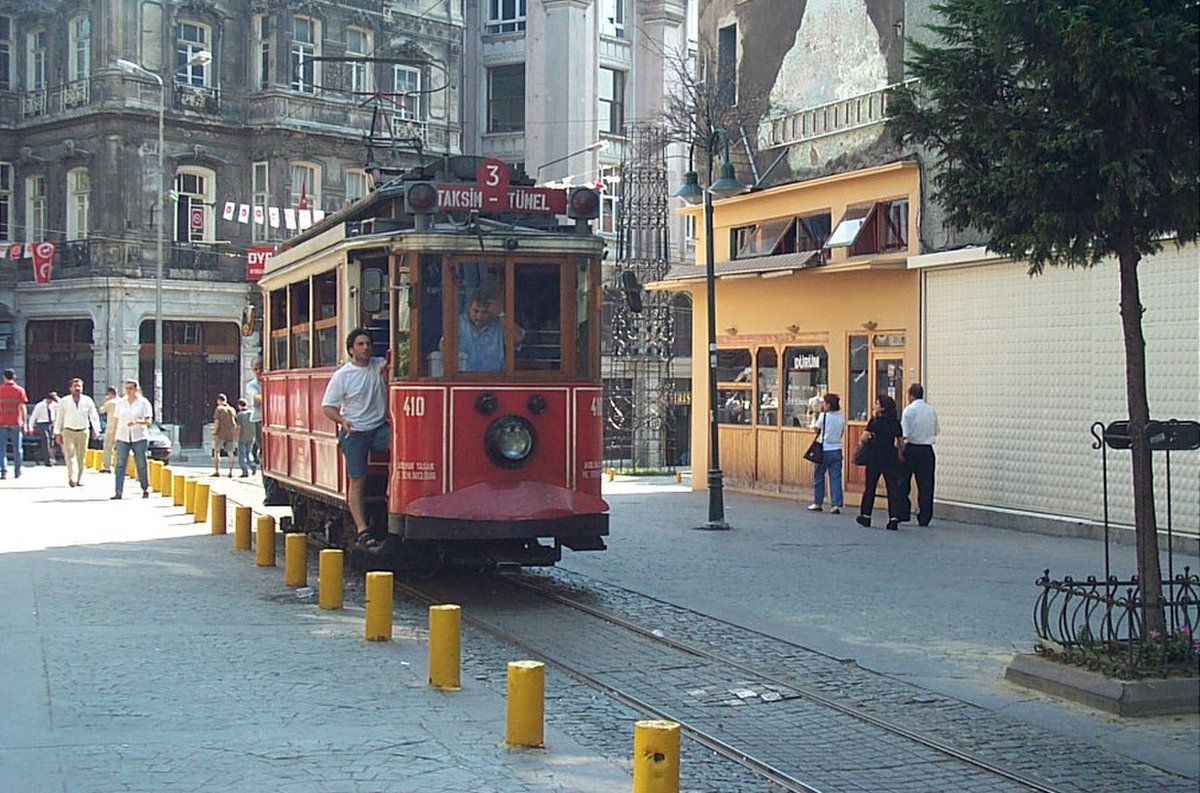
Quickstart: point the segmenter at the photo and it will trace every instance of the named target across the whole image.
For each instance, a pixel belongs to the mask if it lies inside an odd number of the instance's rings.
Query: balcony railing
[[[220,89],[211,87],[176,84],[174,90],[176,105],[181,109],[197,112],[214,114],[220,112]]]
[[[764,121],[759,127],[759,144],[764,148],[774,148],[801,143],[823,137],[884,123],[887,119],[891,93],[901,87],[909,87],[916,84],[917,80],[909,80],[866,93],[805,109]]]
[[[92,102],[90,77],[65,83],[49,88],[24,92],[21,96],[21,116],[26,119],[42,116],[55,112],[62,112],[87,106]]]
[[[48,112],[48,92],[44,89],[29,91],[23,94],[21,106],[22,116],[26,118],[44,115]]]

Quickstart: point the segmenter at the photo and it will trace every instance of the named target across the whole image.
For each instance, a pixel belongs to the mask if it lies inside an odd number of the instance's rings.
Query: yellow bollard
[[[161,476],[163,468],[163,463],[152,459],[149,463],[149,481],[152,490],[159,492],[161,489]]]
[[[163,496],[169,498],[172,496],[172,487],[173,473],[169,467],[164,464],[159,473],[159,478],[160,490]]]
[[[429,682],[433,687],[446,690],[461,690],[460,676],[461,659],[460,646],[460,620],[461,610],[459,606],[447,604],[429,606]]]
[[[608,482],[613,482],[615,477],[615,469],[610,467],[606,470]]]
[[[183,506],[185,502],[185,488],[186,479],[183,474],[174,474],[172,488],[174,506]]]
[[[262,567],[272,567],[276,566],[275,551],[275,520],[273,516],[267,515],[262,515],[257,518],[256,531],[256,565]]]
[[[147,481],[150,490],[156,489],[156,472],[155,468],[156,462],[147,458]]]
[[[657,720],[647,720],[635,722],[633,769],[633,793],[679,793],[679,783],[680,725],[676,722]]]
[[[235,509],[235,527],[234,550],[239,551],[251,551],[251,508],[247,506],[237,506]]]
[[[509,745],[533,747],[544,746],[544,663],[525,660],[509,662],[507,668],[507,692],[506,741]]]
[[[207,522],[208,516],[208,507],[210,492],[210,485],[206,483],[197,483],[195,492],[194,509],[194,523],[201,523]]]
[[[343,608],[343,551],[336,549],[326,549],[319,552],[319,574],[318,583],[319,595],[318,600],[320,608],[326,610],[337,610]]]
[[[193,514],[195,510],[195,497],[197,481],[191,478],[186,478],[184,485],[184,505],[185,513],[189,514]]]
[[[216,535],[222,535],[226,534],[226,495],[212,492],[210,502],[210,516],[211,534]]]
[[[393,576],[391,572],[374,571],[366,573],[366,601],[365,638],[369,641],[392,641],[393,597]]]
[[[85,449],[85,460],[84,464],[86,468],[94,468],[95,450],[89,449]]]
[[[682,481],[683,476],[681,471],[676,471],[675,474],[675,479],[676,483],[681,483]]]
[[[285,585],[289,587],[303,587],[307,584],[306,551],[307,536],[302,533],[287,533],[285,537]]]

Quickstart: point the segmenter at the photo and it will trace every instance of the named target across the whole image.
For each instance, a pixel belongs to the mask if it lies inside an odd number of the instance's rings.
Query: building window
[[[211,51],[211,30],[206,26],[195,22],[183,21],[176,25],[176,66],[175,81],[180,84],[198,87],[208,87],[211,81],[208,65],[200,63],[188,63],[202,51]]]
[[[414,67],[403,65],[394,65],[393,88],[394,92],[393,101],[397,119],[405,121],[418,121],[422,119],[421,86],[421,71]]]
[[[600,215],[598,229],[600,234],[615,234],[619,223],[619,202],[620,168],[614,167],[602,170],[600,183],[602,187],[600,194]]]
[[[294,162],[291,166],[291,188],[290,205],[298,209],[312,209],[321,207],[321,166],[315,163],[307,162]]]
[[[90,192],[91,188],[88,168],[81,167],[72,169],[67,173],[67,240],[74,240],[84,239],[88,236],[89,226]]]
[[[87,79],[90,74],[91,46],[90,31],[90,18],[85,15],[72,19],[69,26],[70,38],[69,61],[69,79],[74,81]]]
[[[844,416],[856,420],[865,420],[870,414],[872,406],[869,394],[869,368],[870,356],[869,337],[865,335],[851,335],[848,339],[848,390]]]
[[[601,66],[599,70],[599,132],[617,135],[623,134],[624,122],[625,72]]]
[[[879,251],[902,250],[908,248],[908,200],[899,200],[885,203],[880,205],[877,211],[877,218],[879,225],[877,238]]]
[[[526,0],[487,0],[488,16],[486,24],[486,32],[491,34],[524,31],[526,24]]]
[[[25,242],[30,243],[44,240],[46,232],[46,181],[44,176],[39,175],[26,178],[25,184],[26,192],[26,209]]]
[[[825,248],[847,247],[851,256],[906,249],[908,233],[908,200],[899,200],[878,202],[872,205],[848,208],[824,245]]]
[[[351,168],[345,170],[345,189],[346,203],[349,204],[366,196],[370,191],[369,178],[365,171],[359,168]]]
[[[298,16],[293,19],[292,45],[290,53],[291,83],[292,90],[308,93],[315,93],[319,72],[315,58],[320,55],[319,38],[319,22],[310,18]]]
[[[733,258],[738,259],[789,254],[808,251],[820,251],[830,235],[830,213],[821,213],[797,218],[783,218],[767,220],[753,226],[741,227],[734,230],[734,241]]]
[[[488,69],[488,120],[487,131],[490,133],[523,131],[525,120],[525,65],[521,63]]]
[[[253,27],[254,33],[253,50],[251,56],[251,64],[254,71],[253,84],[261,90],[269,89],[273,82],[272,78],[274,70],[271,52],[272,34],[270,14],[259,14],[254,17]]]
[[[40,91],[46,88],[46,55],[47,35],[45,30],[40,29],[29,33],[27,39],[28,46],[27,75],[27,90],[32,91]]]
[[[7,91],[13,89],[12,74],[12,18],[8,16],[0,16],[0,90]]]
[[[717,75],[716,93],[719,108],[730,108],[737,104],[737,25],[722,27],[718,32]]]
[[[0,162],[0,241],[12,241],[11,215],[13,174],[12,164],[7,162]]]
[[[603,0],[601,7],[601,14],[602,32],[606,35],[619,38],[625,38],[626,0]]]
[[[749,425],[752,421],[753,393],[753,369],[751,353],[749,349],[719,349],[716,353],[715,375],[717,383],[718,423],[727,424]]]
[[[252,164],[252,198],[253,204],[251,229],[252,241],[257,242],[270,239],[270,228],[267,221],[267,215],[270,195],[269,186],[269,163],[265,161],[257,161]],[[256,217],[261,217],[264,222],[254,222]]]
[[[364,58],[372,53],[371,38],[370,31],[355,27],[348,27],[347,34],[346,55],[348,59],[357,58]],[[366,94],[371,92],[371,71],[369,62],[348,60],[347,64],[349,72],[349,90],[355,94]]]
[[[215,200],[215,173],[207,169],[193,167],[180,168],[175,179],[175,189],[178,195],[173,239],[177,242],[212,242],[215,238],[213,208]]]

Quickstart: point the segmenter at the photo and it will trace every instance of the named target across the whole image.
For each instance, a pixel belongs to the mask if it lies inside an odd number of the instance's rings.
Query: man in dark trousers
[[[934,444],[939,433],[939,426],[936,412],[924,399],[924,390],[922,384],[914,383],[908,389],[909,404],[905,407],[901,419],[903,442],[901,450],[903,461],[900,477],[904,505],[911,509],[910,495],[912,479],[915,475],[918,491],[918,511],[917,518],[919,526],[927,526],[932,519],[933,511],[936,458],[934,452]],[[907,512],[897,517],[902,521],[911,520],[911,515]]]

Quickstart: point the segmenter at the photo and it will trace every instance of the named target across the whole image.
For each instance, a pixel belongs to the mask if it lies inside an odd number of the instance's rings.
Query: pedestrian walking
[[[883,480],[886,490],[889,517],[886,526],[886,530],[897,530],[900,516],[905,513],[900,488],[900,467],[897,444],[902,432],[894,399],[886,395],[881,395],[876,399],[875,412],[862,435],[866,455],[864,491],[859,514],[855,519],[859,524],[867,527],[871,526],[871,518],[879,480]]]
[[[106,392],[105,398],[99,408],[104,433],[100,473],[111,473],[115,451],[116,435],[116,412],[118,405],[118,393],[115,387],[110,386]]]
[[[74,378],[70,381],[68,397],[60,403],[54,426],[55,441],[62,447],[68,476],[68,482],[71,487],[82,487],[82,476],[85,466],[85,456],[89,436],[94,439],[99,438],[100,421],[99,414],[92,398],[83,393],[84,381],[80,378]]]
[[[390,436],[387,422],[386,382],[388,359],[371,356],[371,340],[369,332],[363,328],[357,328],[348,333],[346,347],[351,359],[332,375],[322,399],[323,413],[338,426],[338,444],[345,459],[348,482],[347,502],[357,530],[356,541],[361,547],[376,548],[380,543],[371,535],[364,504],[364,488],[370,451],[387,451],[390,447]]]
[[[228,476],[232,479],[234,462],[238,436],[236,410],[228,404],[227,396],[222,393],[217,395],[216,402],[216,408],[213,418],[213,455],[214,469],[213,476],[220,476],[220,457],[222,453],[226,453],[228,460]]]
[[[813,478],[813,502],[808,507],[809,511],[820,512],[822,508],[826,490],[826,477],[828,477],[831,514],[840,514],[843,506],[842,470],[843,453],[842,440],[846,427],[846,422],[840,410],[840,399],[837,394],[827,393],[823,398],[819,417],[813,426],[819,430],[823,453],[821,462],[815,466]]]
[[[238,435],[237,442],[237,457],[241,472],[241,477],[247,477],[256,470],[251,459],[251,452],[255,439],[255,431],[251,417],[251,412],[245,399],[239,399],[237,405],[237,414],[236,418]]]
[[[41,438],[44,451],[43,466],[53,467],[55,457],[53,431],[58,409],[56,392],[48,392],[44,399],[35,406],[30,417],[31,434],[36,434]]]
[[[3,381],[0,385],[0,481],[7,478],[7,458],[6,447],[11,444],[14,458],[14,478],[20,478],[23,461],[23,437],[26,427],[26,406],[28,402],[27,395],[23,387],[17,384],[15,370],[5,369],[3,373]]]
[[[149,497],[148,467],[146,458],[148,445],[148,427],[153,421],[153,407],[139,392],[139,383],[135,380],[127,380],[124,384],[125,395],[118,400],[114,467],[115,489],[113,500],[121,500],[129,456],[132,452],[143,499]]]
[[[262,387],[261,378],[263,371],[261,359],[257,358],[252,361],[251,366],[253,377],[245,384],[245,391],[254,433],[254,440],[250,452],[251,467],[256,469],[261,468],[262,426]]]
[[[901,471],[903,503],[904,512],[900,519],[902,523],[911,519],[911,490],[912,480],[915,476],[918,490],[918,508],[917,521],[920,526],[928,526],[933,515],[936,458],[934,452],[934,445],[940,430],[936,411],[924,399],[924,390],[922,384],[914,383],[908,389],[909,404],[905,408],[901,417],[903,437],[901,451],[903,466]]]

